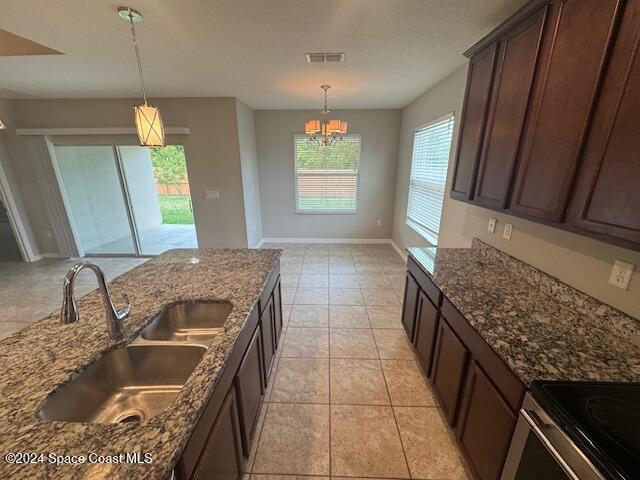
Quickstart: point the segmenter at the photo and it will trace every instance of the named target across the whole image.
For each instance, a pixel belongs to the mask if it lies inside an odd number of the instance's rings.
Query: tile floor
[[[50,313],[61,308],[63,279],[68,270],[78,260],[59,260],[47,259],[30,264],[19,262],[0,262],[0,338],[3,338],[39,320]],[[148,260],[147,258],[115,258],[85,258],[93,261],[102,267],[109,280]],[[76,285],[76,291],[79,295],[83,295],[96,288],[97,284],[94,274],[86,270],[79,274]]]
[[[245,469],[251,480],[296,480],[313,476],[320,478],[339,477],[401,479],[465,479],[470,478],[426,380],[423,376],[405,336],[400,321],[405,265],[399,256],[387,245],[273,245],[264,246],[283,248],[282,271],[284,328],[256,433],[253,450]]]

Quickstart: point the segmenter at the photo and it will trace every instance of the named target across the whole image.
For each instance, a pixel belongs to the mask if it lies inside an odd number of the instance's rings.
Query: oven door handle
[[[534,411],[529,411],[521,408],[520,413],[522,417],[528,424],[531,429],[560,466],[572,480],[580,480],[578,476],[577,476],[544,434],[542,430],[545,426],[539,424],[539,418]]]

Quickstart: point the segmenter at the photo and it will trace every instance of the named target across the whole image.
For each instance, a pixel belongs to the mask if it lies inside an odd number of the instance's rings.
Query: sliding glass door
[[[55,150],[62,184],[66,197],[69,216],[85,255],[155,255],[174,248],[196,248],[197,244],[183,147],[179,146],[169,146],[152,151],[146,147],[130,146],[56,146]]]

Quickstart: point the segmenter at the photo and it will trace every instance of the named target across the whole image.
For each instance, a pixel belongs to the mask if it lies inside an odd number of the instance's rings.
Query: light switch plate
[[[207,190],[209,191],[205,191],[205,198],[208,199],[219,199],[220,197],[219,191],[211,191]]]
[[[635,267],[633,264],[627,263],[616,259],[611,274],[609,278],[609,283],[622,289],[627,290],[629,286],[633,271]]]
[[[492,217],[489,218],[487,229],[488,231],[489,232],[493,234],[495,231],[497,219]]]
[[[512,229],[513,229],[513,225],[509,223],[506,223],[504,227],[503,236],[504,239],[509,240],[511,239]]]

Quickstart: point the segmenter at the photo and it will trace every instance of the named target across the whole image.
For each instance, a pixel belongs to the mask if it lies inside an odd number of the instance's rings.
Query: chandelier
[[[162,119],[158,108],[147,103],[146,93],[142,68],[139,50],[136,40],[135,29],[135,23],[142,22],[142,13],[129,7],[119,7],[118,12],[119,16],[130,23],[131,36],[137,63],[141,89],[144,102],[143,105],[134,106],[134,118],[139,142],[141,146],[165,146],[165,134]]]
[[[321,145],[328,146],[333,144],[337,141],[342,140],[347,131],[347,122],[336,119],[328,120],[328,115],[330,111],[327,106],[327,92],[331,85],[320,85],[324,92],[324,105],[321,111],[322,116],[321,120],[316,119],[310,120],[305,123],[305,134],[309,136],[309,141]]]

